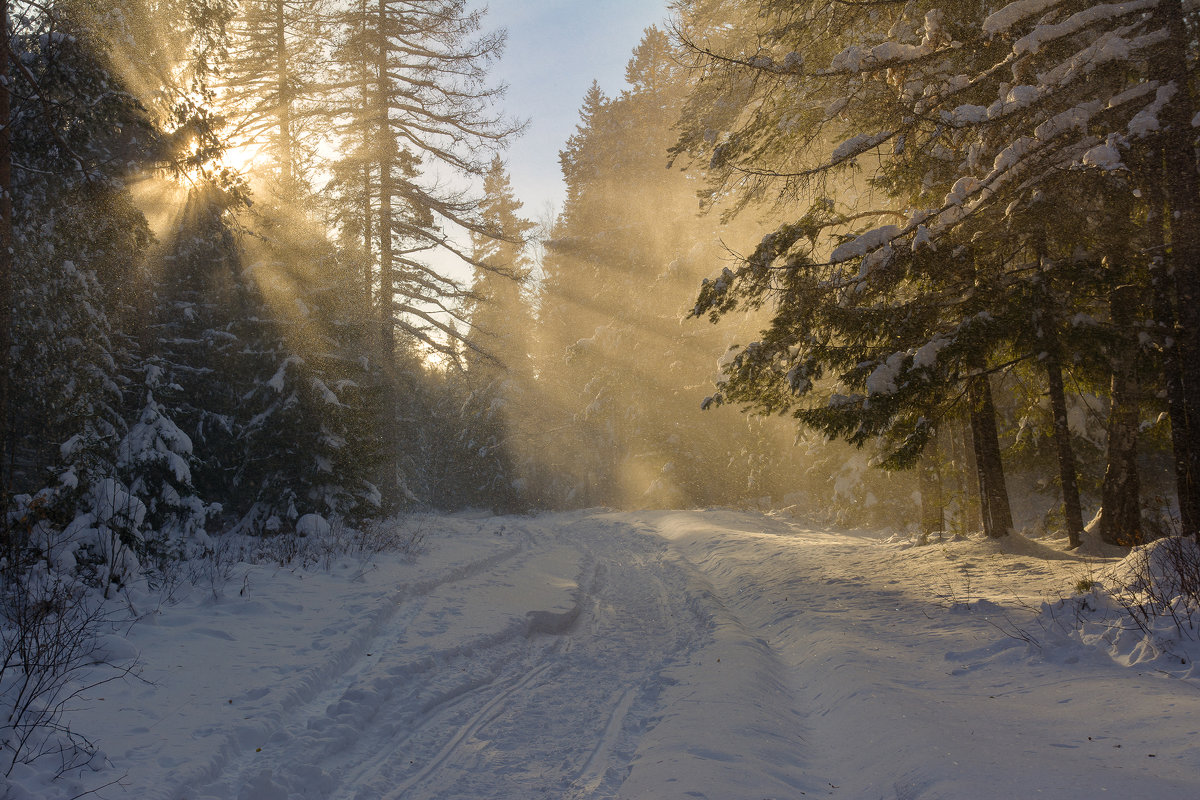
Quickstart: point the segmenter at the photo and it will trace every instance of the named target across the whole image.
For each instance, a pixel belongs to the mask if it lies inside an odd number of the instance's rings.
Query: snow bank
[[[1037,623],[1052,635],[1049,641],[1059,657],[1081,657],[1100,653],[1121,666],[1154,671],[1177,678],[1200,678],[1194,664],[1200,656],[1200,548],[1193,539],[1166,538],[1132,550],[1126,558],[1080,583],[1083,593],[1051,603],[1044,603]]]

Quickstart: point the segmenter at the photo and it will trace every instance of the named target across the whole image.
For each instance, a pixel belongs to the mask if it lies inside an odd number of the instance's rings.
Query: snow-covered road
[[[367,566],[345,559],[328,572],[239,566],[216,598],[202,585],[133,628],[113,652],[129,646],[141,652],[141,679],[106,685],[72,720],[105,750],[112,767],[56,783],[63,797],[126,772],[125,789],[106,789],[102,795],[187,800],[589,798],[697,798],[761,800],[819,796],[893,799],[1134,796],[1189,797],[1200,791],[1200,684],[1187,666],[1168,676],[1157,661],[1118,663],[1106,652],[1033,627],[1022,605],[1070,587],[1089,565],[1026,542],[1016,555],[979,541],[912,549],[868,535],[809,530],[790,518],[723,511],[427,518],[429,551],[413,562],[387,554]],[[14,775],[16,795],[48,796],[32,775]]]

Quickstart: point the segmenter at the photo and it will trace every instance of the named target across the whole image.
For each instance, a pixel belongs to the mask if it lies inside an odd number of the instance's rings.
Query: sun
[[[249,178],[257,167],[257,162],[262,154],[262,146],[254,143],[250,143],[231,146],[224,150],[220,158],[220,165],[244,177]]]

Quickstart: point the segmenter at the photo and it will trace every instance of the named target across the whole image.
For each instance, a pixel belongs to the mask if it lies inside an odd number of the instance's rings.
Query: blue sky
[[[514,142],[506,156],[514,189],[525,205],[525,216],[539,218],[547,201],[560,207],[563,193],[557,153],[575,128],[582,99],[594,78],[609,95],[616,95],[624,85],[624,69],[645,28],[667,18],[667,0],[490,0],[484,24],[487,29],[506,28],[509,36],[504,58],[495,71],[495,78],[509,85],[503,104],[506,114],[531,121],[525,135]]]

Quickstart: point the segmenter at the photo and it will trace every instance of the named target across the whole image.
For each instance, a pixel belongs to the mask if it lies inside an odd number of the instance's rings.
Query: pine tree
[[[255,210],[249,222],[252,232],[243,248],[248,261],[247,274],[264,312],[270,315],[270,332],[280,340],[269,380],[258,380],[242,400],[259,411],[245,424],[247,459],[259,464],[256,478],[258,517],[292,522],[308,513],[355,523],[386,510],[378,488],[382,482],[381,449],[373,432],[380,418],[384,355],[378,347],[369,310],[359,305],[353,263],[342,260],[319,226],[298,221],[290,214],[270,206]]]
[[[449,225],[482,232],[475,198],[428,187],[421,179],[422,161],[467,175],[483,175],[487,162],[483,156],[497,150],[518,126],[506,122],[490,109],[500,91],[487,85],[487,64],[501,54],[503,33],[477,36],[483,13],[466,11],[463,0],[359,2],[343,13],[342,24],[345,34],[338,52],[342,73],[338,86],[346,99],[343,132],[352,145],[350,167],[344,174],[362,174],[365,185],[362,195],[376,245],[382,336],[385,343],[395,342],[395,330],[402,330],[434,350],[450,356],[454,348],[445,341],[458,335],[454,322],[464,322],[455,307],[468,294],[465,288],[421,259],[423,253],[437,248],[470,260],[445,231]]]
[[[427,432],[419,429],[418,418],[432,424],[441,402],[431,388],[422,350],[453,361],[468,321],[463,305],[470,297],[470,288],[431,264],[424,256],[438,250],[471,264],[471,253],[457,244],[451,230],[493,234],[479,218],[477,197],[431,185],[422,173],[434,169],[470,177],[483,175],[489,159],[520,126],[506,122],[492,109],[501,91],[487,84],[487,66],[502,50],[504,33],[479,35],[483,12],[468,12],[462,0],[415,2],[404,0],[357,0],[341,9],[336,40],[333,118],[344,156],[332,166],[333,219],[358,268],[362,297],[375,308],[380,351],[387,354],[384,400],[376,423],[397,469],[383,492],[403,503],[440,496],[440,455],[426,443]]]
[[[316,136],[324,124],[319,103],[327,87],[318,69],[328,34],[326,30],[327,10],[323,3],[310,0],[251,0],[243,3],[232,26],[232,41],[228,62],[221,74],[223,104],[236,119],[234,129],[224,135],[236,142],[265,145],[273,166],[273,194],[295,204],[302,199],[301,191],[308,179],[317,144]]]

